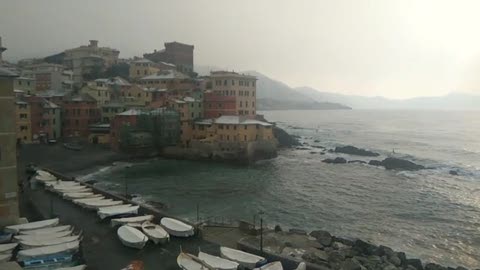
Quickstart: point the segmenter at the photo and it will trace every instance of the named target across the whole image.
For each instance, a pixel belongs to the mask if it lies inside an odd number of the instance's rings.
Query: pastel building
[[[27,77],[33,77],[35,80],[35,92],[41,92],[49,90],[63,90],[64,73],[63,75],[64,69],[62,65],[47,63],[41,63],[39,64],[31,65],[27,67],[30,71]]]
[[[67,96],[66,96],[63,102],[63,118],[62,133],[64,137],[78,137],[87,138],[89,134],[89,126],[100,122],[101,115],[95,99],[84,93],[77,94],[73,93]]]
[[[160,70],[155,63],[147,59],[143,58],[144,59],[137,59],[130,62],[129,75],[130,78],[136,80],[134,79],[139,79],[143,77],[155,74]]]
[[[27,143],[27,144],[32,142],[31,120],[30,111],[30,104],[24,100],[18,99],[20,100],[15,101],[15,110],[16,118],[15,116],[17,142],[20,143]]]
[[[192,45],[185,44],[174,41],[175,42],[170,42],[164,43],[165,49],[157,51],[156,49],[153,53],[148,54],[144,54],[144,57],[152,61],[157,63],[164,62],[169,63],[175,65],[177,70],[186,74],[191,74],[194,70],[194,46]]]

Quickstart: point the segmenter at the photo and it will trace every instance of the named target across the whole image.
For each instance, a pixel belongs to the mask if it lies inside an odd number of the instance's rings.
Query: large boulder
[[[273,133],[279,144],[279,147],[289,147],[301,145],[297,138],[297,137],[292,136],[289,134],[284,130],[276,126],[274,126],[273,129]]]
[[[367,255],[372,255],[376,253],[377,247],[373,244],[359,239],[357,240],[356,240],[353,247],[359,254]]]
[[[339,157],[338,157],[334,159],[325,159],[321,162],[332,164],[343,164],[347,163],[346,159]]]
[[[311,236],[317,239],[318,242],[324,246],[327,247],[331,245],[333,240],[332,236],[329,232],[321,230],[311,231],[310,236]]]
[[[418,170],[425,169],[425,167],[421,165],[416,164],[410,161],[402,159],[389,157],[389,158],[384,159],[382,162],[382,166],[383,166],[388,170],[406,170],[413,171]]]
[[[376,160],[371,160],[367,163],[370,165],[375,166],[382,166],[382,161]]]
[[[339,153],[343,153],[352,155],[367,156],[375,157],[380,155],[381,154],[377,153],[363,149],[358,148],[353,146],[345,146],[343,147],[336,147],[334,151],[335,152]]]
[[[418,270],[422,270],[424,269],[422,263],[420,259],[407,259],[407,265],[412,266],[416,269]]]
[[[347,162],[349,163],[353,163],[366,164],[367,162],[366,161],[358,160],[351,160]]]
[[[427,264],[426,264],[424,269],[427,270],[447,270],[447,268],[434,263],[429,263]]]

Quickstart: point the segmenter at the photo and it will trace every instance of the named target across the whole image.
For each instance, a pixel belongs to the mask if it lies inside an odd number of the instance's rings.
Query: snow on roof
[[[188,76],[182,73],[175,70],[163,70],[165,71],[161,71],[156,74],[151,75],[141,78],[141,80],[153,80],[172,79],[184,79],[189,78]]]
[[[158,63],[169,66],[176,67],[176,65],[171,63],[166,62],[162,62],[162,61]]]
[[[136,63],[154,63],[150,60],[145,58],[141,58],[141,59],[134,60],[131,62]]]
[[[143,114],[143,111],[136,109],[132,109],[128,110],[124,112],[118,114],[116,115],[127,116],[134,116]]]
[[[195,99],[191,97],[185,97],[182,99],[186,102],[195,102]]]
[[[217,124],[234,124],[249,125],[253,125],[272,126],[272,124],[265,122],[257,120],[252,119],[248,119],[238,116],[229,116],[225,115],[218,118],[213,121]]]
[[[110,85],[114,85],[127,86],[131,85],[128,81],[118,76],[117,77],[109,78],[100,78],[95,80],[95,82],[101,82]]]
[[[53,109],[58,108],[60,107],[56,104],[47,100],[45,100],[44,107],[45,108],[51,108]]]

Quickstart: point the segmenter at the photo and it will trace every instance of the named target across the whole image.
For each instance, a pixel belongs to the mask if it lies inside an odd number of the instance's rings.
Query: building
[[[89,126],[95,124],[100,123],[101,117],[100,111],[97,106],[96,100],[87,94],[83,93],[73,93],[64,97],[63,106],[63,116],[62,131],[63,137],[77,137],[88,138],[89,132]]]
[[[126,107],[144,107],[149,105],[152,101],[152,94],[143,87],[144,86],[134,84],[129,87],[123,88],[120,91],[120,102],[124,103]]]
[[[35,79],[36,84],[35,85],[35,92],[41,92],[49,90],[64,90],[63,81],[65,80],[64,73],[64,68],[62,65],[46,63],[42,63],[33,65],[27,67],[31,72],[26,71],[25,77],[29,77]]]
[[[243,116],[254,119],[256,115],[256,77],[248,75],[240,74],[235,72],[221,71],[218,71],[210,73],[210,80],[211,84],[209,89],[205,92],[204,102],[205,104],[205,118],[216,118],[225,115],[234,115]]]
[[[58,139],[61,135],[61,108],[56,104],[40,96],[26,96],[24,101],[28,102],[28,106],[30,110],[30,119],[31,141],[34,142],[46,143],[50,140],[54,140]]]
[[[110,124],[116,115],[125,111],[126,111],[126,107],[125,104],[117,102],[112,102],[107,104],[103,105],[100,106],[101,112],[101,122],[104,124]]]
[[[81,91],[79,92],[87,94],[96,100],[97,104],[100,106],[109,103],[111,99],[111,93],[109,85],[103,82],[103,81],[99,81],[95,80],[97,81],[89,82],[79,90]]]
[[[156,50],[152,53],[148,54],[144,54],[144,58],[146,58],[156,63],[164,62],[169,63],[175,65],[177,70],[186,74],[193,74],[194,70],[194,61],[193,56],[194,46],[177,42],[168,42],[164,43],[165,49],[158,51]]]
[[[15,117],[17,137],[17,143],[27,143],[27,144],[32,142],[31,120],[30,111],[30,107],[29,103],[19,98],[15,103],[15,111],[16,117]]]
[[[161,69],[157,67],[157,64],[147,59],[144,58],[142,59],[133,60],[130,64],[129,73],[129,77],[134,80],[139,79],[143,77],[155,74]]]
[[[173,99],[168,102],[168,106],[172,109],[178,112],[180,117],[180,141],[183,146],[189,147],[191,139],[192,139],[193,121],[197,119],[201,119],[203,116],[202,100],[197,100],[191,97],[185,97],[180,99]]]
[[[89,45],[77,47],[77,48],[65,50],[64,65],[73,71],[73,82],[82,82],[87,77],[94,75],[117,63],[118,61],[119,51],[108,47],[98,47],[98,40],[90,40]]]
[[[62,126],[61,111],[61,107],[54,103],[47,100],[43,104],[44,113],[43,117],[44,121],[44,133],[49,140],[56,140],[62,136]]]
[[[14,89],[16,90],[20,90],[29,95],[37,93],[36,92],[36,81],[34,78],[30,77],[27,77],[21,76],[14,79]]]
[[[17,75],[10,71],[0,67],[0,227],[17,223],[19,217],[18,194],[17,161],[16,141],[15,118],[14,95],[14,79]],[[0,44],[0,55],[5,49]]]
[[[143,77],[139,80],[139,84],[143,85],[144,87],[153,88],[165,89],[170,90],[190,90],[194,89],[196,85],[194,80],[188,76],[178,71],[174,70],[164,70],[155,74]]]
[[[89,136],[88,141],[93,144],[111,145],[110,144],[110,124],[108,123],[104,123],[100,124],[94,124],[89,126]]]
[[[0,36],[0,64],[3,60],[3,55],[2,57],[3,52],[8,48],[3,47],[2,44],[2,40]]]

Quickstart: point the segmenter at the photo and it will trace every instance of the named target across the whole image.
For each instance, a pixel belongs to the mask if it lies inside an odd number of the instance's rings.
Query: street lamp
[[[126,168],[124,178],[125,196],[124,194],[126,200],[127,198],[128,200],[128,187],[127,178],[128,180],[127,176],[128,170],[131,166],[132,165],[128,165],[124,168]]]
[[[263,220],[262,216],[264,213],[263,211],[259,211],[259,212],[255,214],[253,218],[254,220],[254,230],[255,228],[256,217],[259,216],[260,218],[260,250],[263,254]]]

